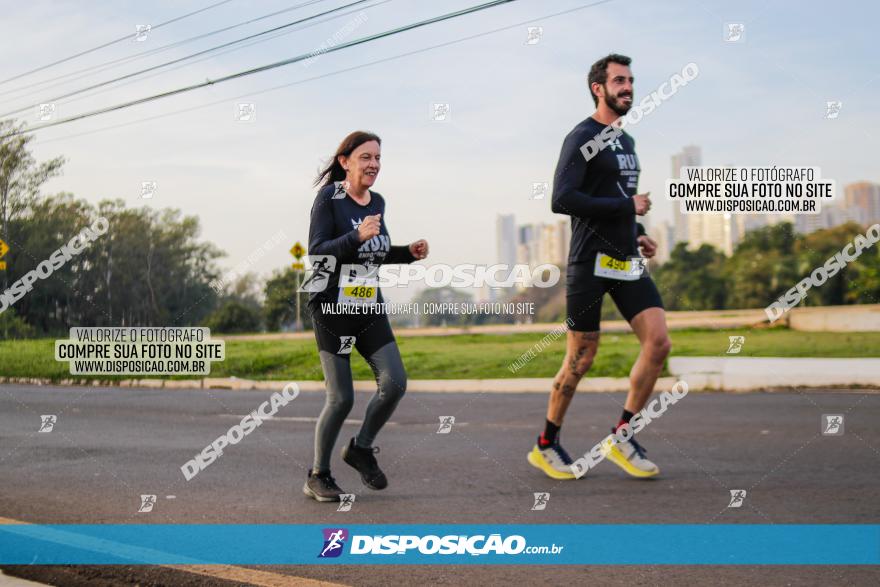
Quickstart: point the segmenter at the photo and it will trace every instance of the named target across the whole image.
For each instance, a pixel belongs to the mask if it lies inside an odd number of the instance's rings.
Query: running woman
[[[379,449],[372,444],[378,433],[391,416],[405,392],[407,375],[385,311],[383,299],[375,278],[378,266],[389,263],[407,263],[426,258],[429,245],[423,239],[406,246],[392,246],[385,222],[386,205],[383,196],[371,190],[380,171],[380,138],[372,133],[357,131],[347,136],[340,144],[332,160],[316,179],[315,185],[323,183],[312,206],[308,252],[313,261],[313,280],[319,285],[310,289],[309,305],[326,385],[326,400],[316,426],[313,466],[303,488],[305,494],[319,501],[339,501],[342,492],[330,472],[331,454],[344,421],[353,406],[354,393],[350,359],[352,349],[357,349],[373,370],[378,388],[368,405],[360,431],[342,449],[342,459],[358,471],[364,484],[371,489],[380,490],[387,487],[387,480],[374,455]],[[351,277],[367,281],[350,281]]]
[[[654,257],[657,245],[635,219],[649,212],[651,202],[648,193],[637,194],[640,167],[631,135],[607,127],[629,111],[633,103],[633,80],[629,57],[612,53],[592,65],[587,79],[596,111],[578,125],[565,137],[556,171],[552,199],[552,212],[571,215],[572,233],[567,272],[567,314],[571,327],[567,334],[566,356],[551,389],[544,430],[528,457],[528,462],[554,479],[573,479],[572,459],[560,444],[560,427],[579,382],[592,365],[599,345],[601,306],[604,294],[608,293],[639,339],[641,351],[630,373],[630,386],[622,414],[611,432],[615,432],[646,405],[671,348],[662,301],[654,282],[640,267],[639,248],[644,259]],[[606,457],[633,477],[651,477],[659,474],[659,468],[646,458],[644,449],[631,434],[629,440],[619,444],[605,443]],[[597,148],[584,147],[596,138]]]

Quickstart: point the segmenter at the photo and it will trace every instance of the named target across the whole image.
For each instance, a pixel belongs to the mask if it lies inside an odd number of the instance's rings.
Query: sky
[[[700,146],[704,165],[817,166],[840,186],[858,180],[880,181],[875,158],[880,149],[880,117],[874,104],[880,81],[874,25],[880,15],[877,4],[848,1],[829,3],[770,0],[737,2],[521,0],[244,78],[38,132],[32,145],[37,160],[65,156],[64,174],[46,184],[46,193],[68,192],[92,202],[120,198],[130,207],[176,208],[201,220],[202,236],[229,253],[220,266],[231,270],[281,230],[286,238],[249,268],[263,277],[293,261],[287,249],[296,241],[307,242],[314,176],[346,134],[360,128],[381,135],[383,167],[374,189],[387,200],[386,220],[394,244],[427,238],[433,263],[495,263],[495,215],[514,213],[518,223],[556,221],[548,200],[531,199],[532,183],[551,182],[563,136],[594,110],[585,79],[591,63],[611,51],[632,57],[636,102],[691,62],[698,64],[700,75],[631,129],[641,166],[640,192],[651,191],[654,204],[647,224],[671,220],[671,204],[662,197],[672,155],[688,144]],[[43,102],[56,103],[56,118],[74,115],[315,51],[334,37],[349,41],[478,4],[478,0],[462,1],[370,0],[346,10],[347,14],[258,43],[192,60],[63,100],[59,95],[352,2],[324,1],[97,72],[78,73],[47,85],[26,86],[146,51],[305,2],[236,0],[149,32],[143,42],[133,41],[136,24],[155,24],[210,5],[218,0],[57,2],[36,0],[6,7],[0,39],[0,79],[5,79],[130,34],[132,39],[0,85],[0,113]],[[235,118],[238,103],[255,103],[256,119],[245,123]],[[450,119],[439,123],[430,117],[433,103],[449,103]],[[725,42],[726,24],[743,23],[743,41]],[[837,119],[825,119],[825,104],[833,99],[843,104]],[[143,181],[155,181],[158,189],[150,200],[140,198]],[[540,41],[527,45],[528,26],[542,26]],[[37,125],[36,108],[28,107],[19,120]]]

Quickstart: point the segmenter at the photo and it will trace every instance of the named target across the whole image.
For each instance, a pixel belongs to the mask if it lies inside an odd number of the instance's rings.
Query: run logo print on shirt
[[[628,198],[637,193],[638,180],[640,171],[638,159],[635,153],[631,153],[619,154],[616,155],[618,164],[619,173],[623,181],[623,186],[627,192]]]
[[[388,234],[382,234],[380,231],[380,234],[363,243],[358,250],[360,259],[369,258],[370,264],[372,264],[373,254],[379,252],[383,253],[383,258],[390,250],[390,238]],[[362,217],[352,218],[351,222],[354,229],[357,230],[363,221]],[[384,223],[382,223],[381,229],[384,229]]]

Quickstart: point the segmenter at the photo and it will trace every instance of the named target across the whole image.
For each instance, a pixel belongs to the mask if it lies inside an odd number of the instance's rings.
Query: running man
[[[359,472],[363,483],[371,489],[380,490],[387,487],[387,478],[378,466],[373,445],[374,438],[391,416],[406,390],[407,375],[385,311],[375,272],[380,265],[388,263],[408,263],[428,257],[428,243],[422,239],[406,246],[392,246],[385,222],[386,200],[378,193],[370,190],[380,170],[380,138],[372,133],[357,131],[347,136],[339,146],[332,160],[316,179],[316,185],[323,182],[312,207],[308,252],[310,256],[326,256],[316,263],[326,275],[326,287],[321,279],[321,291],[310,291],[309,305],[326,385],[326,400],[316,426],[313,467],[310,471],[302,492],[319,501],[339,502],[342,492],[329,472],[331,455],[342,426],[353,405],[354,393],[350,359],[352,348],[356,348],[373,370],[378,388],[367,408],[360,431],[342,450],[342,459]],[[340,281],[342,270],[360,279],[372,275],[362,282]]]
[[[622,414],[612,432],[627,423],[647,403],[671,347],[661,297],[651,278],[639,269],[641,262],[631,260],[641,254],[646,258],[654,257],[657,246],[635,219],[649,212],[651,202],[648,193],[637,194],[639,167],[632,137],[626,133],[605,128],[629,111],[633,103],[633,80],[629,57],[612,54],[594,63],[587,79],[596,110],[592,116],[577,125],[565,138],[556,171],[552,197],[552,212],[571,216],[572,233],[567,272],[567,314],[571,327],[567,334],[567,348],[563,365],[555,377],[549,400],[544,430],[528,457],[529,462],[554,479],[573,479],[572,460],[560,443],[560,428],[579,381],[591,367],[599,346],[601,306],[604,294],[608,293],[639,339],[641,351],[630,373],[630,386]],[[659,474],[659,468],[646,458],[644,449],[631,434],[629,440],[619,444],[606,444],[606,458],[634,477],[650,477]],[[598,137],[599,149],[581,148]]]

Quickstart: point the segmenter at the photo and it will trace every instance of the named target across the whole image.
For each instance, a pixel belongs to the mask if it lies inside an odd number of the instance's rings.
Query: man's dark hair
[[[598,106],[598,98],[592,90],[592,84],[597,83],[604,85],[607,80],[607,68],[609,63],[614,63],[625,66],[629,66],[631,62],[631,58],[623,55],[612,53],[595,62],[591,67],[588,77],[588,86],[595,105]]]

